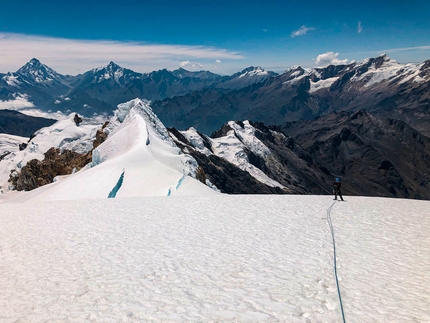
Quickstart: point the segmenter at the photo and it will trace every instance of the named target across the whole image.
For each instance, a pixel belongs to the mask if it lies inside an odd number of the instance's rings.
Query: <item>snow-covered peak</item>
[[[112,61],[106,66],[103,66],[92,70],[93,76],[94,74],[92,83],[99,83],[104,81],[105,80],[112,80],[119,84],[124,82],[121,81],[123,78],[126,70]]]
[[[255,154],[260,157],[264,158],[271,153],[269,148],[262,143],[255,135],[256,130],[248,121],[244,121],[243,124],[239,124],[231,120],[228,124],[233,130],[236,137],[250,150]]]
[[[295,65],[291,66],[292,67],[286,69],[284,73],[284,74],[286,73],[303,72],[304,70],[301,66],[297,65]]]
[[[190,127],[185,131],[180,131],[180,132],[190,143],[196,150],[208,156],[213,154],[211,150],[210,150],[205,146],[204,141],[202,137],[194,127]],[[211,139],[207,137],[204,138],[209,141],[211,140]]]
[[[38,188],[29,192],[12,192],[11,199],[15,201],[29,201],[124,197],[155,195],[200,195],[217,194],[214,190],[195,179],[198,163],[190,156],[182,153],[180,149],[174,144],[165,127],[151,109],[148,101],[136,99],[120,105],[104,131],[108,133],[108,137],[102,144],[92,151],[92,162],[78,172],[61,177],[55,182]],[[20,169],[32,158],[43,159],[43,153],[50,147],[70,148],[75,150],[86,139],[90,144],[95,138],[95,133],[102,125],[92,125],[90,129],[86,118],[78,128],[73,122],[73,113],[68,119],[60,121],[50,127],[41,129],[25,150],[8,155],[0,162],[1,170],[0,185],[6,182],[11,169]]]
[[[282,74],[283,84],[288,85],[293,84],[297,81],[301,80],[304,77],[309,75],[314,70],[310,69],[305,69],[300,66],[292,66],[292,67],[288,69]]]
[[[15,77],[19,77],[23,78],[26,82],[33,83],[47,83],[55,81],[59,81],[65,77],[61,75],[35,58],[33,58],[16,72],[13,76]]]
[[[81,85],[83,84],[87,85],[92,84],[103,83],[116,84],[122,86],[135,79],[142,78],[143,74],[135,72],[129,69],[124,68],[111,61],[108,65],[93,69],[86,73]]]
[[[430,79],[430,73],[423,72],[423,64],[401,64],[384,54],[374,58],[369,58],[343,66],[331,66],[320,68],[309,68],[305,69],[299,66],[293,66],[285,71],[282,75],[283,82],[286,86],[293,84],[305,77],[309,77],[310,81],[310,86],[309,93],[315,93],[321,90],[327,91],[338,79],[343,79],[343,82],[348,79],[351,83],[348,89],[356,89],[355,84],[360,87],[369,88],[383,83],[396,81],[400,84],[410,81],[417,83],[421,83]]]
[[[114,112],[114,116],[112,119],[108,128],[112,128],[113,132],[117,131],[125,125],[129,124],[137,115],[143,118],[146,123],[148,127],[158,138],[167,143],[171,145],[176,147],[167,130],[164,125],[153,111],[151,107],[149,101],[143,100],[137,98],[125,103],[119,104]],[[124,124],[121,126],[118,124]]]
[[[260,67],[259,66],[255,67],[252,66],[242,71],[242,74],[238,77],[241,78],[245,77],[262,76],[267,76],[269,73]]]
[[[259,181],[267,185],[274,187],[284,187],[280,183],[270,178],[261,170],[250,163],[247,153],[248,151],[265,160],[271,153],[269,148],[255,136],[256,129],[247,121],[241,122],[230,121],[226,127],[228,129],[225,135],[215,138],[201,137],[193,127],[185,131],[180,132],[196,150],[206,155],[215,155],[228,161],[243,170],[248,172],[252,176]],[[207,141],[211,147],[211,151],[206,147],[203,140]]]
[[[369,58],[352,64],[352,68],[356,70],[354,77],[351,78],[351,81],[364,83],[364,87],[368,88],[384,82],[397,80],[400,84],[411,80],[415,82],[419,82],[426,81],[419,74],[419,66],[415,64],[400,64],[395,60],[392,59],[385,54],[383,54],[375,58]]]

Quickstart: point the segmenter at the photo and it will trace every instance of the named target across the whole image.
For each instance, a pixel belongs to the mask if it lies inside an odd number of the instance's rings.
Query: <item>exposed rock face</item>
[[[233,194],[284,194],[291,193],[291,191],[266,185],[258,181],[247,172],[242,170],[224,159],[214,155],[207,156],[194,149],[192,145],[178,130],[172,128],[168,130],[177,140],[174,139],[176,145],[181,148],[183,152],[191,155],[198,162],[199,166],[196,176],[200,181],[204,183],[208,180],[224,193]]]
[[[101,129],[97,130],[96,134],[96,138],[93,143],[93,147],[96,148],[101,144],[107,139],[108,134],[103,131],[109,123],[108,121],[106,122],[105,122]]]
[[[21,172],[11,176],[10,180],[12,185],[19,191],[23,190],[28,191],[47,184],[52,183],[55,177],[61,175],[66,175],[71,174],[74,169],[79,170],[90,162],[92,156],[91,152],[83,155],[69,150],[65,150],[61,152],[59,148],[51,148],[45,153],[45,157],[43,161],[40,161],[36,159],[31,160],[22,168]]]
[[[293,137],[295,142],[299,144],[307,153],[307,165],[316,171],[320,168],[321,177],[315,177],[315,182],[330,190],[330,183],[324,183],[329,179],[336,177],[342,177],[342,189],[346,195],[359,195],[430,199],[430,139],[409,126],[402,121],[378,118],[364,110],[352,113],[335,113],[310,121],[303,121],[287,124],[281,127],[284,133]]]
[[[281,126],[267,126],[259,122],[249,122],[255,128],[254,136],[271,151],[263,156],[256,154],[250,146],[243,149],[248,161],[269,177],[285,187],[284,191],[296,194],[332,194],[334,177],[342,178],[342,191],[344,195],[357,195],[425,199],[430,200],[430,139],[401,121],[377,117],[364,110],[355,112],[334,113],[311,120],[288,123]],[[172,129],[172,134],[183,143],[183,150],[193,156],[204,170],[206,176],[224,192],[258,193],[269,192],[276,193],[281,189],[270,187],[256,186],[244,180],[250,173],[237,171],[236,167],[222,158],[212,155],[216,148],[211,146],[215,141],[195,131],[193,140],[189,141],[179,132]],[[231,127],[231,122],[212,134],[212,138],[227,136],[241,138],[239,132]],[[228,147],[224,147],[224,154],[228,155]],[[250,138],[241,142],[246,146]],[[197,141],[196,134],[202,137]]]
[[[269,78],[262,82],[253,84],[247,87],[224,92],[204,90],[152,103],[152,107],[163,122],[168,126],[185,129],[191,126],[204,133],[211,133],[230,120],[250,120],[263,122],[267,125],[281,125],[285,123],[305,119],[310,120],[317,116],[329,114],[334,111],[356,111],[364,109],[382,118],[392,118],[404,121],[425,135],[430,136],[430,65],[428,61],[421,64],[400,64],[385,55],[346,65],[329,66],[322,68],[306,69],[294,67],[275,77]]]
[[[21,172],[12,171],[9,180],[16,190],[21,191],[28,191],[47,184],[52,183],[56,176],[67,175],[71,174],[74,170],[77,171],[84,167],[92,161],[92,150],[85,154],[81,154],[70,150],[62,150],[52,147],[44,154],[45,158],[41,161],[36,159],[29,161],[26,165],[22,167]],[[95,148],[105,141],[108,135],[102,131],[108,123],[107,121],[100,130],[97,131],[93,146]]]

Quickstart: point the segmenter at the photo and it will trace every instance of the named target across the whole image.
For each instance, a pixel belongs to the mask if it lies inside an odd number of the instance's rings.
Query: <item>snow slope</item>
[[[1,156],[9,152],[11,153],[13,152],[15,153],[19,151],[19,144],[23,143],[28,141],[28,138],[26,138],[19,136],[1,133],[0,134],[0,156]]]
[[[330,196],[229,196],[220,194],[211,196],[119,198],[115,199],[41,202],[22,204],[1,204],[0,213],[0,321],[5,323],[18,321],[91,322],[342,322],[334,275],[332,239],[325,212],[333,202]],[[350,197],[344,202],[335,202],[331,214],[336,240],[338,272],[346,322],[430,322],[430,241],[427,236],[430,229],[430,201]]]
[[[35,134],[36,136],[28,143],[28,147],[24,151],[19,151],[17,145],[20,143],[27,143],[29,138],[18,137],[4,134],[0,134],[0,150],[4,147],[9,146],[8,150],[13,152],[0,161],[0,187],[7,188],[10,171],[13,169],[20,170],[29,161],[33,159],[44,160],[44,153],[48,151],[51,147],[73,150],[81,153],[85,153],[91,150],[96,131],[101,128],[103,122],[97,119],[86,119],[78,128],[73,121],[74,112],[65,119],[60,120],[51,126],[38,130]]]
[[[216,192],[194,178],[198,164],[191,156],[183,154],[170,138],[166,129],[150,108],[149,102],[137,99],[119,105],[107,129],[110,133],[107,140],[93,151],[93,162],[78,172],[67,176],[63,176],[53,183],[28,192],[21,192],[0,198],[17,202],[28,202],[52,200],[87,199],[92,199],[112,197],[128,197],[154,195],[168,196],[166,195],[216,194]],[[59,122],[53,125],[57,125],[59,138],[67,127],[62,127]],[[60,139],[55,138],[48,146],[57,147]],[[45,129],[40,130],[52,135],[52,129]],[[80,127],[73,126],[76,132]],[[40,138],[49,138],[47,134]],[[79,142],[71,141],[75,145]],[[70,122],[68,119],[61,122]]]
[[[212,151],[205,147],[202,138],[195,128],[190,128],[185,131],[180,131],[195,149],[207,156],[213,154],[226,160],[243,170],[248,172],[252,176],[259,181],[270,186],[284,188],[283,185],[267,176],[264,172],[257,167],[251,164],[245,150],[249,150],[256,155],[264,159],[271,153],[270,149],[261,142],[255,135],[256,129],[251,125],[249,121],[245,121],[240,126],[237,122],[231,121],[227,123],[231,129],[224,136],[216,138],[204,137],[210,143]]]

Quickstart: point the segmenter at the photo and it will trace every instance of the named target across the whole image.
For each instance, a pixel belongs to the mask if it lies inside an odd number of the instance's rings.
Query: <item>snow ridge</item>
[[[182,152],[173,142],[167,130],[151,109],[148,101],[136,99],[129,102],[119,105],[108,126],[104,129],[108,134],[108,138],[94,150],[92,162],[77,172],[63,177],[58,181],[38,188],[29,192],[15,192],[14,196],[10,196],[11,201],[26,201],[85,199],[91,199],[156,195],[164,196],[170,187],[177,187],[170,195],[208,195],[217,194],[216,191],[195,179],[198,164],[194,158]],[[27,149],[22,152],[16,153],[18,157],[10,158],[10,153],[5,159],[9,158],[10,163],[1,162],[2,173],[6,182],[11,169],[16,168],[17,162],[21,168],[27,160],[34,158],[35,154],[39,153],[39,159],[43,159],[43,152],[52,147],[80,147],[79,143],[83,140],[80,136],[80,131],[85,129],[85,125],[77,127],[73,122],[71,114],[69,119],[60,121],[50,127],[40,130]],[[45,139],[41,147],[36,146],[41,138]],[[91,144],[95,137],[95,133],[92,138],[88,138]],[[19,160],[19,156],[25,156],[26,160]],[[128,175],[124,176],[126,170]],[[100,129],[101,125],[95,129]]]

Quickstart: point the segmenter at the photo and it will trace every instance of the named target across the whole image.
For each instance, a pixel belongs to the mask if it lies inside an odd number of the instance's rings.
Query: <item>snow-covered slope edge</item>
[[[202,137],[193,127],[185,131],[180,132],[196,150],[206,155],[213,154],[224,159],[243,170],[246,171],[258,181],[272,187],[286,188],[283,185],[267,176],[263,171],[251,163],[248,154],[250,153],[260,158],[264,159],[271,154],[270,149],[261,142],[255,135],[255,129],[247,120],[242,123],[231,121],[222,129],[222,135],[212,138],[206,136]],[[204,144],[205,140],[210,146],[210,151]]]
[[[110,133],[107,140],[93,151],[93,163],[76,173],[62,178],[53,183],[29,192],[21,192],[12,197],[6,199],[12,201],[54,200],[87,199],[114,197],[154,196],[202,194],[212,194],[216,192],[193,178],[198,165],[192,157],[181,153],[170,138],[166,129],[153,113],[148,102],[137,99],[119,106],[107,129]]]
[[[36,159],[40,161],[44,159],[44,155],[51,147],[58,148],[62,151],[66,149],[82,154],[88,153],[92,149],[97,130],[101,128],[103,123],[102,119],[86,119],[78,128],[73,121],[73,112],[66,119],[60,120],[48,127],[42,128],[35,132],[33,138],[15,137],[15,149],[9,145],[11,136],[3,134],[0,138],[0,152],[6,150],[11,152],[0,161],[0,187],[4,192],[9,185],[8,181],[11,170],[21,171],[24,166],[31,160]],[[17,143],[26,143],[27,147],[21,151],[17,149]]]

